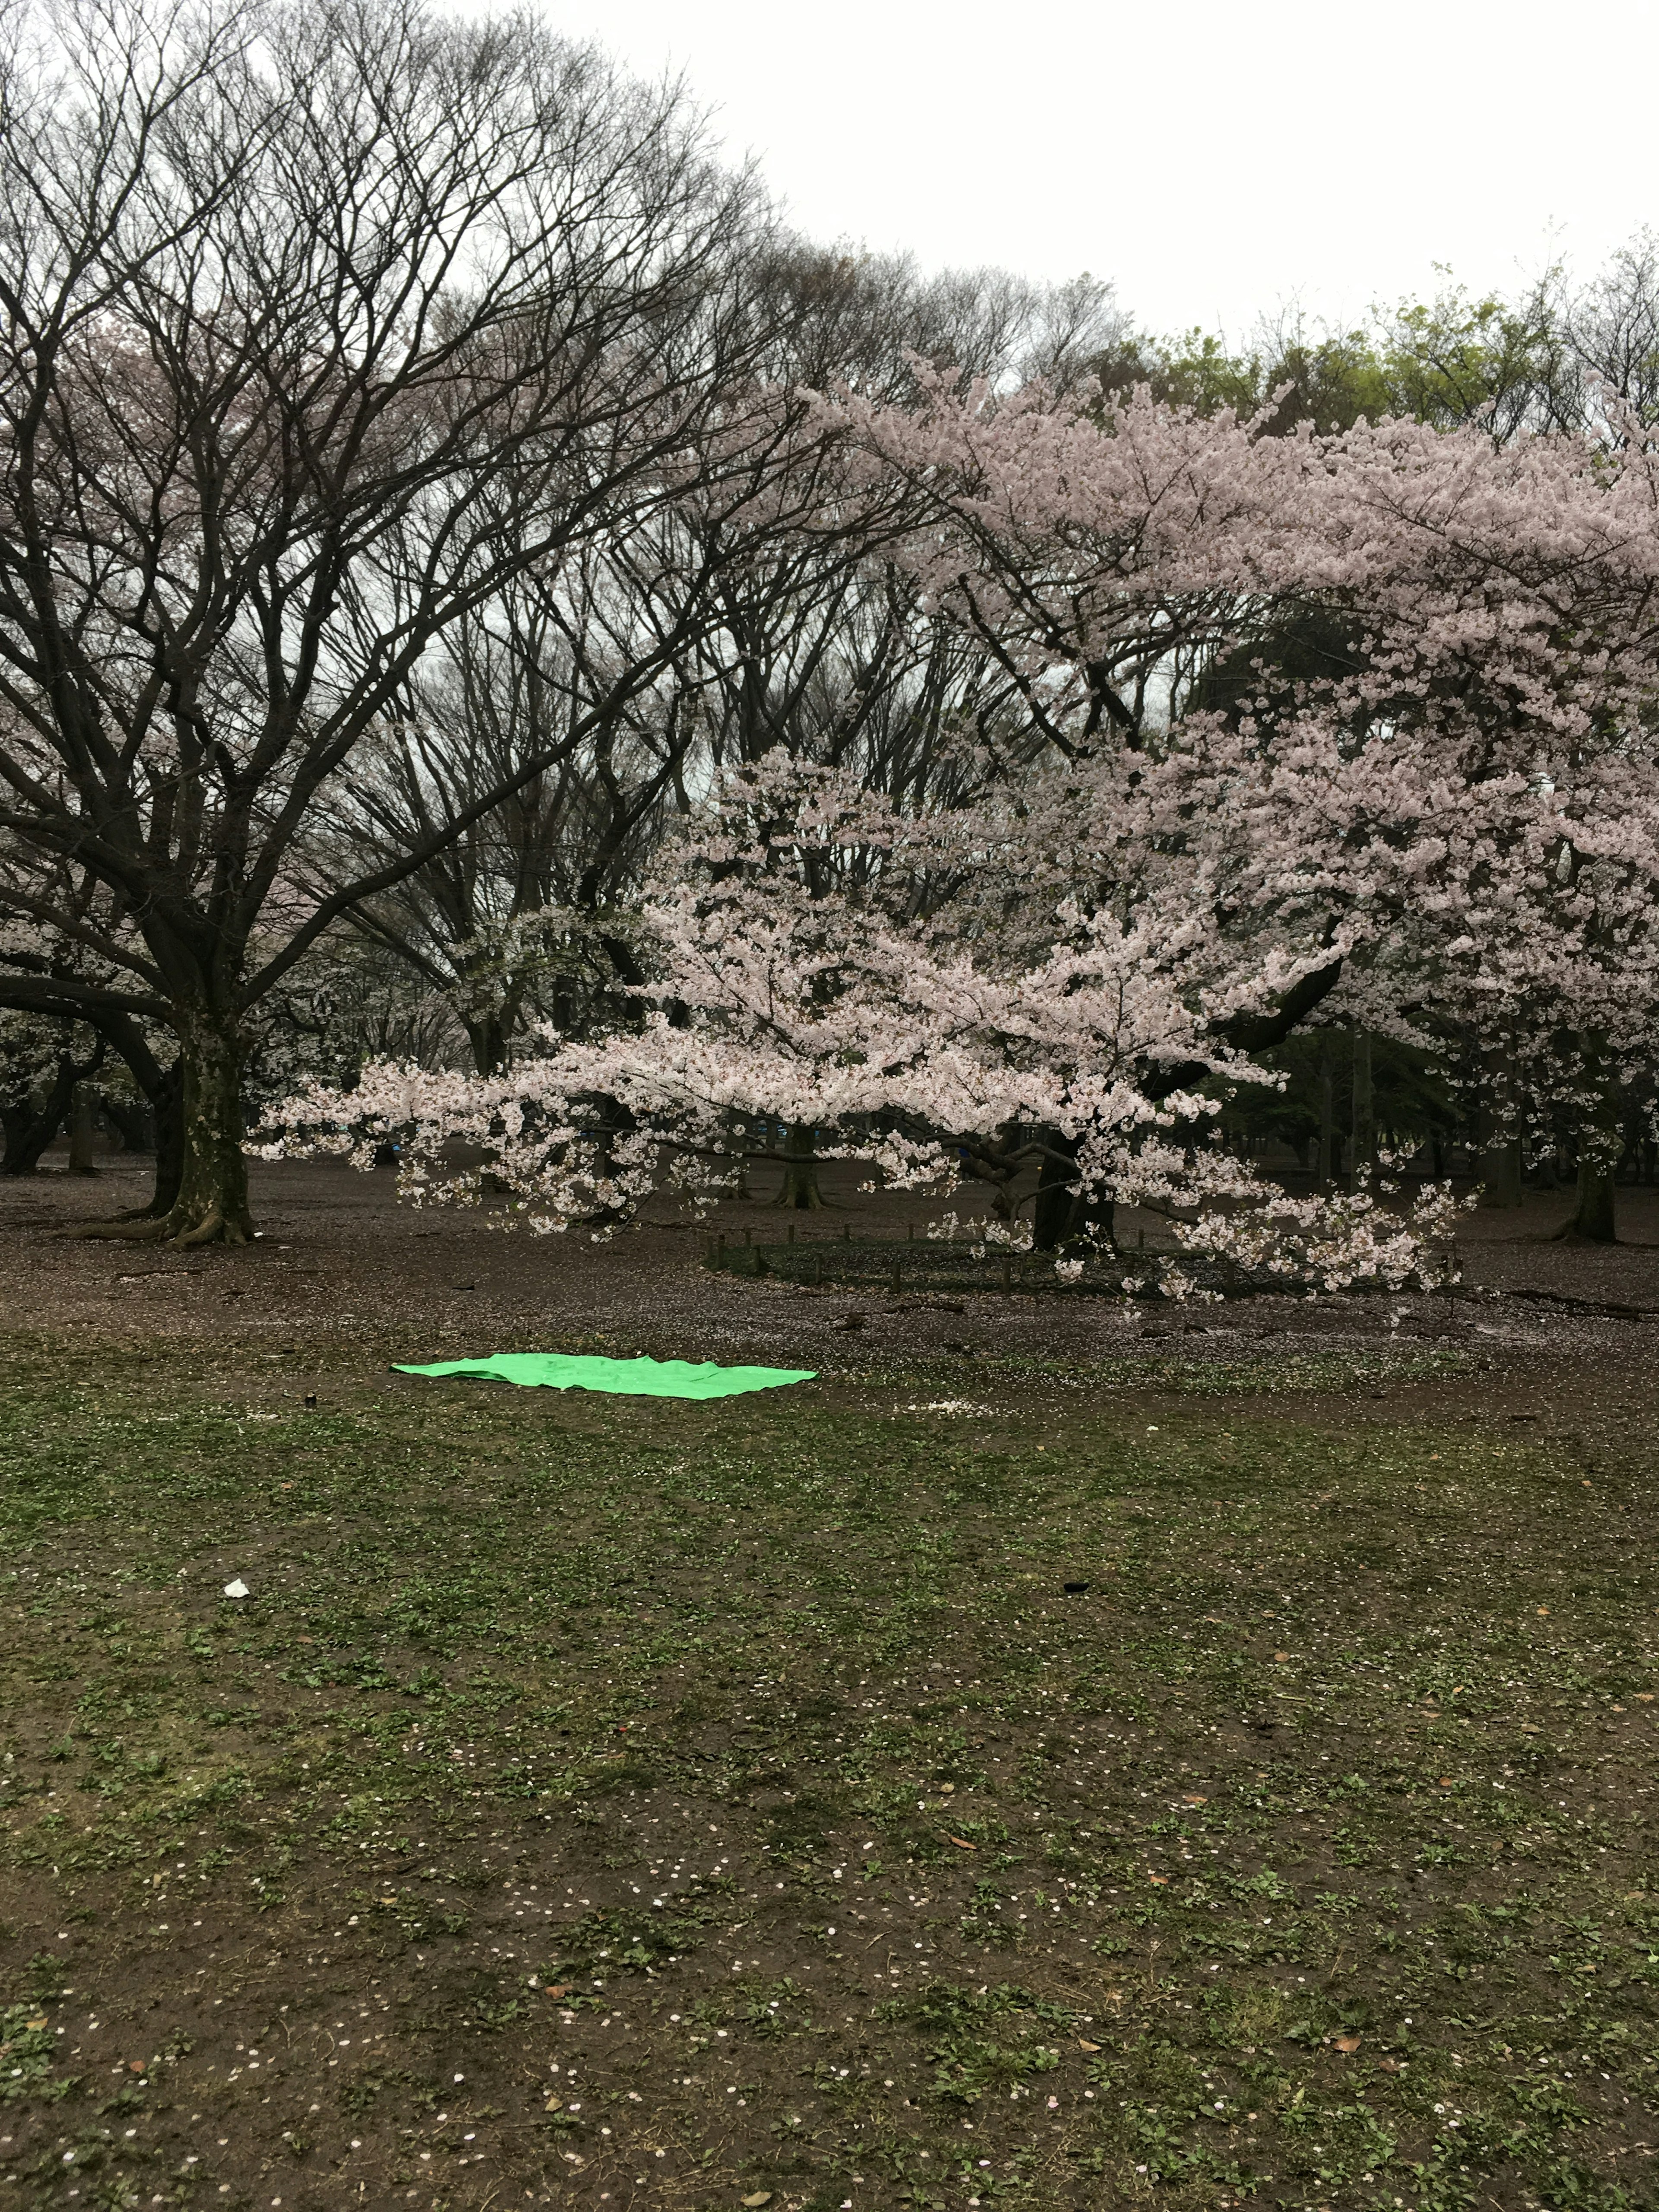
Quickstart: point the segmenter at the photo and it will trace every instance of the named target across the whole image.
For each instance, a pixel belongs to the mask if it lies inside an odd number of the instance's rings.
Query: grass
[[[1013,2207],[1633,2208],[1653,2204],[1659,1925],[1651,1824],[1658,1759],[1651,1455],[1420,1410],[1436,1365],[1311,1362],[1298,1379],[1352,1402],[1298,1401],[1263,1375],[1152,1364],[1113,1373],[901,1370],[708,1407],[359,1378],[307,1411],[269,1374],[194,1386],[182,1364],[21,1347],[0,1399],[6,1683],[1,2194],[11,2205],[491,2206]],[[1414,1372],[1415,1411],[1368,1401]]]

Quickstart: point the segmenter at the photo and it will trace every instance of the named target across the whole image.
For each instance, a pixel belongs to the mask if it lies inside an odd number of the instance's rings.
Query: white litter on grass
[[[994,1409],[988,1406],[980,1405],[966,1400],[948,1400],[927,1403],[911,1403],[902,1410],[912,1413],[941,1413],[984,1417],[992,1415]]]
[[[223,1595],[228,1598],[240,1600],[250,1595],[248,1586],[239,1577],[226,1584],[223,1589]]]

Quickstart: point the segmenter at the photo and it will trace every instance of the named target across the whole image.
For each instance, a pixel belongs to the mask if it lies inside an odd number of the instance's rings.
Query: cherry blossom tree
[[[1654,719],[1659,459],[1639,422],[1610,410],[1618,439],[1520,438],[1499,452],[1481,434],[1393,422],[1330,437],[1270,438],[1224,415],[1203,420],[1135,395],[1098,420],[1030,391],[1008,402],[937,379],[927,406],[904,411],[844,398],[878,477],[896,467],[935,509],[910,550],[941,611],[1004,655],[1048,741],[1073,757],[1121,748],[1168,797],[1160,831],[1231,872],[1236,912],[1305,921],[1316,911],[1348,946],[1304,993],[1299,1019],[1341,984],[1370,998],[1372,1018],[1439,1009],[1496,1051],[1522,1032],[1551,1045],[1530,1054],[1537,1071],[1628,1060],[1652,1003],[1656,800]],[[1608,1194],[1596,1189],[1580,1211],[1585,1233],[1608,1233]],[[1607,1152],[1601,1107],[1585,1122],[1581,1164]]]
[[[279,1147],[372,1158],[389,1142],[400,1146],[406,1188],[421,1198],[476,1198],[483,1181],[444,1165],[456,1136],[474,1145],[516,1213],[542,1231],[616,1226],[665,1188],[706,1205],[728,1188],[761,1124],[813,1127],[890,1187],[952,1191],[965,1150],[998,1144],[1014,1173],[1057,1158],[1097,1221],[1120,1202],[1159,1207],[1195,1254],[1297,1279],[1403,1280],[1434,1265],[1428,1248],[1443,1227],[1444,1194],[1435,1193],[1408,1225],[1388,1219],[1370,1194],[1337,1208],[1292,1205],[1206,1139],[1218,1103],[1169,1079],[1176,1070],[1249,1079],[1260,1072],[1225,1040],[1226,1024],[1293,993],[1307,961],[1283,944],[1240,951],[1217,926],[1212,879],[1204,866],[1163,865],[1125,818],[1125,793],[1103,775],[1056,774],[965,806],[908,816],[846,772],[811,768],[777,753],[723,780],[717,798],[669,851],[644,913],[657,969],[638,1028],[586,1044],[558,1041],[493,1082],[392,1065],[369,1070],[349,1094],[319,1085],[286,1105]],[[1115,902],[1094,895],[1106,869],[1119,878]]]
[[[1636,428],[1618,449],[1562,437],[1510,443],[1399,422],[1289,439],[1135,398],[1097,416],[1030,389],[1010,398],[919,371],[924,403],[826,402],[855,455],[848,495],[908,494],[916,521],[902,548],[939,622],[969,635],[1004,673],[1024,725],[1012,745],[975,733],[999,774],[971,805],[905,810],[856,785],[793,783],[781,769],[727,788],[649,906],[659,963],[643,1026],[580,1048],[562,1043],[495,1091],[380,1073],[354,1108],[318,1095],[295,1111],[317,1141],[350,1144],[353,1121],[410,1132],[419,1179],[455,1128],[483,1144],[532,1217],[554,1226],[623,1218],[666,1180],[708,1196],[733,1148],[732,1121],[757,1114],[823,1127],[892,1182],[948,1182],[964,1146],[997,1173],[1041,1166],[1037,1241],[1054,1247],[1128,1199],[1166,1207],[1197,1249],[1334,1279],[1401,1279],[1423,1260],[1423,1235],[1381,1227],[1370,1192],[1291,1206],[1204,1142],[1216,1082],[1254,1077],[1249,1057],[1327,1006],[1369,1028],[1451,1017],[1485,1036],[1576,1030],[1607,1059],[1613,1006],[1650,1006],[1659,799],[1653,754],[1659,461]],[[1279,649],[1288,629],[1328,641],[1310,670]],[[1431,1198],[1419,1230],[1445,1226]]]

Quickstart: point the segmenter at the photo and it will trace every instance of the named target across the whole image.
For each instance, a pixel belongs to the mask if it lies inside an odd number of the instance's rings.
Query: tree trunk
[[[790,1123],[786,1138],[783,1178],[775,1205],[784,1209],[803,1211],[821,1210],[824,1204],[818,1185],[814,1152],[815,1131],[809,1124]]]
[[[1073,1162],[1075,1148],[1050,1130],[1042,1133],[1046,1150],[1042,1162],[1033,1215],[1034,1249],[1043,1253],[1060,1250],[1073,1233],[1077,1212],[1076,1170]]]
[[[1350,1192],[1357,1192],[1369,1183],[1376,1162],[1376,1130],[1372,1042],[1370,1032],[1356,1026],[1352,1034],[1352,1140],[1348,1176]]]
[[[149,1100],[141,1104],[106,1095],[102,1101],[105,1121],[120,1150],[130,1154],[154,1153],[156,1149],[154,1108]]]
[[[161,1086],[151,1100],[155,1120],[155,1184],[149,1205],[143,1211],[147,1217],[161,1220],[170,1215],[179,1196],[183,1171],[184,1142],[181,1064],[177,1060],[164,1074]]]
[[[149,1203],[123,1218],[147,1222],[169,1215],[177,1199],[182,1171],[183,1147],[180,1064],[177,1057],[166,1066],[156,1058],[139,1026],[128,1017],[119,1017],[104,1024],[105,1041],[123,1058],[146,1103],[141,1108],[123,1108],[105,1099],[106,1110],[120,1119],[129,1150],[153,1152],[155,1163],[154,1188]]]
[[[1577,1182],[1577,1206],[1573,1216],[1558,1234],[1559,1239],[1613,1243],[1617,1242],[1615,1218],[1615,1160],[1608,1146],[1597,1140],[1597,1133],[1587,1132],[1581,1138]]]
[[[4,1134],[3,1158],[0,1158],[0,1173],[11,1177],[36,1173],[40,1159],[61,1127],[67,1101],[67,1085],[60,1097],[59,1085],[55,1080],[42,1107],[38,1109],[31,1103],[6,1108],[3,1119]]]
[[[70,1139],[68,1172],[88,1176],[95,1176],[98,1171],[93,1155],[94,1102],[89,1086],[82,1082],[75,1086],[67,1118]]]
[[[61,1128],[72,1085],[63,1079],[61,1068],[39,1111],[31,1107],[9,1109],[6,1116],[4,1155],[0,1171],[15,1177],[35,1173],[43,1153]]]
[[[1109,1254],[1118,1250],[1115,1236],[1115,1201],[1106,1199],[1097,1199],[1074,1208],[1074,1233],[1085,1233],[1091,1243]]]
[[[1481,1184],[1480,1207],[1492,1209],[1518,1207],[1522,1205],[1522,1163],[1520,1142],[1513,1134],[1513,1115],[1510,1072],[1506,1056],[1494,1050],[1485,1054],[1485,1077],[1480,1100],[1479,1135],[1481,1150],[1479,1171]]]
[[[1522,1148],[1517,1141],[1510,1140],[1483,1151],[1480,1170],[1483,1188],[1480,1203],[1483,1208],[1514,1208],[1523,1205]]]
[[[1316,1188],[1321,1194],[1328,1195],[1336,1188],[1337,1172],[1334,1097],[1334,1042],[1330,1030],[1326,1031],[1322,1053],[1320,1079],[1320,1124],[1316,1176]]]
[[[1585,1075],[1597,1095],[1592,1119],[1577,1131],[1577,1206],[1573,1216],[1557,1235],[1562,1239],[1615,1243],[1615,1176],[1624,1149],[1624,1097],[1603,1037],[1598,1031],[1580,1031],[1578,1040]]]
[[[180,1024],[182,1152],[179,1188],[161,1232],[167,1240],[187,1245],[215,1242],[239,1244],[252,1241],[253,1230],[248,1200],[240,1087],[244,1047],[234,1023],[192,1008]]]
[[[162,1080],[155,1099],[157,1126],[156,1182],[150,1206],[143,1213],[121,1219],[76,1225],[70,1236],[167,1242],[185,1246],[219,1242],[239,1246],[252,1240],[254,1234],[248,1200],[240,1088],[244,1046],[233,1022],[192,1009],[180,1014],[179,1058]]]
[[[477,1073],[480,1077],[487,1078],[501,1073],[507,1063],[507,1040],[501,1022],[497,1016],[490,1015],[477,1019],[464,1021]]]
[[[43,1153],[57,1135],[72,1106],[78,1085],[96,1073],[106,1054],[101,1038],[90,1061],[78,1066],[68,1053],[60,1054],[55,1073],[39,1112],[14,1109],[6,1115],[4,1155],[0,1171],[13,1176],[34,1173]]]

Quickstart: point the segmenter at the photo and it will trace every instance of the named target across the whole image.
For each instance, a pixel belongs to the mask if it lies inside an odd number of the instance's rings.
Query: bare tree
[[[398,954],[454,1005],[481,1072],[503,1064],[518,1024],[544,1015],[564,1030],[617,1009],[613,987],[641,982],[626,912],[665,819],[684,810],[709,764],[778,746],[821,761],[859,757],[879,787],[925,772],[913,738],[926,724],[936,741],[957,694],[943,672],[964,655],[921,614],[914,586],[871,564],[884,519],[866,498],[850,509],[838,499],[833,441],[799,404],[801,389],[848,380],[899,394],[913,390],[917,357],[957,362],[993,378],[1066,360],[1112,316],[1109,291],[1092,281],[1044,290],[994,271],[921,279],[907,262],[844,257],[780,238],[750,264],[758,372],[770,386],[775,411],[708,499],[694,491],[619,534],[594,535],[552,568],[539,563],[451,626],[411,681],[404,707],[356,753],[322,800],[311,846],[314,880],[376,871],[465,817],[471,823],[390,889],[352,909],[352,924]],[[528,760],[544,764],[489,816],[476,817],[478,793],[505,786]],[[621,670],[663,671],[640,689],[618,684]],[[748,469],[754,497],[734,503],[733,483]],[[787,447],[787,489],[776,464]]]
[[[750,270],[768,219],[750,182],[715,168],[677,90],[642,88],[520,17],[463,26],[428,16],[414,0],[216,10],[93,3],[12,19],[0,76],[0,819],[19,858],[8,893],[11,914],[58,927],[64,868],[110,890],[124,926],[88,939],[115,981],[54,980],[61,1010],[167,1023],[178,1037],[184,1139],[179,1190],[145,1232],[195,1241],[250,1234],[238,1091],[247,1015],[342,916],[388,890],[541,771],[533,753],[409,847],[353,879],[303,896],[295,857],[313,803],[368,736],[395,719],[436,639],[536,565],[551,571],[598,533],[615,538],[725,465],[757,355]],[[613,694],[647,684],[649,667],[618,670]]]
[[[1568,341],[1582,380],[1583,413],[1592,420],[1609,394],[1648,424],[1659,419],[1659,241],[1650,231],[1643,231],[1612,258],[1610,264],[1571,298],[1565,316]]]
[[[423,846],[429,857],[377,896],[363,897],[346,917],[356,932],[398,957],[451,1006],[480,1073],[502,1067],[521,1025],[540,1017],[568,1029],[616,982],[636,981],[625,910],[665,807],[672,804],[692,738],[686,703],[667,678],[630,692],[616,681],[620,667],[660,654],[659,637],[618,639],[626,624],[572,610],[588,602],[590,571],[605,559],[592,549],[560,574],[557,617],[528,578],[451,627],[401,714],[363,745],[319,804],[305,866],[317,881],[380,872]],[[478,796],[512,786],[510,795],[480,816]]]

